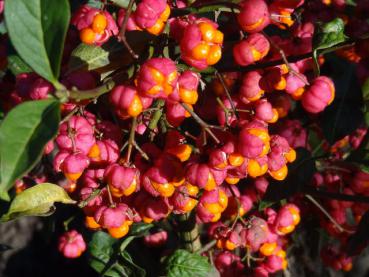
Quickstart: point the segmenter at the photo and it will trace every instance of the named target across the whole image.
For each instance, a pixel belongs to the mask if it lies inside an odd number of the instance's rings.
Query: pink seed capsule
[[[71,231],[64,233],[59,239],[58,246],[58,250],[67,258],[78,258],[86,249],[86,245],[82,236],[82,235],[75,230],[71,230]]]

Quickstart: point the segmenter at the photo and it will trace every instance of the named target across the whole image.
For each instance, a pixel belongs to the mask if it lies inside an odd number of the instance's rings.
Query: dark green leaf
[[[136,237],[145,235],[154,225],[152,224],[140,223],[136,223],[131,226],[129,235],[132,236],[136,236]]]
[[[367,126],[369,126],[369,77],[364,83],[363,87],[362,85],[362,90],[364,103],[362,111],[364,112],[364,119]]]
[[[23,73],[33,72],[32,71],[32,69],[17,55],[11,55],[9,56],[8,57],[8,69],[13,73],[11,74],[17,75]]]
[[[263,211],[267,208],[272,206],[275,202],[265,201],[263,201],[263,200],[259,202],[258,207],[258,211],[262,212]]]
[[[124,244],[126,240],[132,241],[132,237],[124,238],[123,242],[113,238],[108,234],[104,232],[99,231],[99,232],[94,233],[93,237],[89,244],[89,252],[90,256],[89,261],[90,266],[95,270],[102,276],[116,277],[127,276],[127,277],[136,276],[142,277],[145,276],[145,271],[134,263],[131,258],[129,254],[125,250],[121,250],[120,244]]]
[[[346,0],[346,5],[356,6],[357,5],[356,0]]]
[[[131,55],[125,49],[124,45],[120,42],[112,40],[100,47],[91,45],[81,44],[72,52],[68,67],[70,72],[81,70],[92,70],[107,67],[108,71],[114,68],[115,64],[120,67],[130,64],[132,60]],[[153,39],[153,36],[147,33],[138,31],[135,31],[127,33],[127,40],[133,49],[138,53],[142,52],[147,42]]]
[[[105,271],[105,276],[111,276],[113,277],[118,276],[121,271],[121,267],[116,266],[116,259],[113,259],[114,252],[113,245],[118,241],[113,238],[108,234],[104,232],[100,231],[95,233],[94,234],[88,246],[90,256],[89,261],[90,266],[97,272],[101,274]]]
[[[345,36],[344,31],[344,23],[341,18],[337,18],[327,23],[318,23],[316,27],[316,31],[314,32],[313,43],[313,50],[314,70],[316,76],[320,75],[320,67],[318,61],[318,55],[317,51],[330,48],[335,46],[345,41],[347,37]]]
[[[288,173],[287,178],[283,181],[278,181],[272,180],[269,185],[263,201],[278,201],[289,197],[303,190],[304,186],[310,184],[313,175],[316,171],[315,163],[311,156],[310,152],[304,148],[296,148],[297,158],[295,162],[294,162],[288,166]]]
[[[92,70],[103,67],[109,65],[110,61],[109,56],[118,51],[122,51],[124,48],[123,44],[117,42],[113,42],[108,44],[103,47],[96,46],[92,45],[83,44],[83,43],[73,50],[69,63],[69,72],[83,69],[86,70]]]
[[[132,258],[131,257],[127,251],[122,251],[121,254],[121,259],[127,274],[127,276],[134,277],[142,277],[146,276],[146,274],[145,270],[133,262]]]
[[[308,136],[308,140],[310,147],[311,145],[312,152],[312,156],[320,156],[324,154],[325,154],[325,152],[323,148],[324,141],[321,136],[319,136],[315,130],[309,130]]]
[[[353,132],[354,130],[358,128],[363,121],[363,113],[361,109],[363,105],[361,88],[359,87],[356,75],[356,69],[355,65],[333,55],[327,57],[326,69],[330,74],[335,84],[336,94],[335,99],[331,105],[329,105],[321,115],[321,124],[325,138],[327,139],[330,144],[334,144],[338,140]]]
[[[361,249],[368,243],[369,239],[369,211],[367,211],[362,217],[358,226],[355,233],[349,238],[347,248],[348,255],[352,256],[358,254]]]
[[[59,73],[65,38],[70,18],[69,0],[63,0],[54,1],[44,0],[9,0],[5,2],[5,19],[11,41],[18,53],[25,62],[31,66],[33,70],[54,84],[58,84]]]
[[[38,101],[30,101],[19,105],[10,111],[0,126],[0,175],[1,179],[0,186],[0,198],[7,200],[7,192],[13,185],[16,179],[20,178],[30,170],[38,162],[41,157],[44,147],[48,141],[52,139],[57,133],[60,120],[60,102],[53,100],[42,100]]]
[[[3,35],[7,33],[7,29],[5,25],[5,21],[4,20],[0,22],[0,34]]]
[[[369,101],[369,78],[367,78],[362,87],[363,98],[365,101]]]
[[[69,196],[65,190],[61,187],[57,185],[49,183],[42,183],[44,184],[39,184],[25,190],[21,193],[17,195],[11,203],[9,210],[6,214],[2,216],[1,220],[2,222],[12,220],[18,218],[22,216],[46,216],[51,214],[55,210],[54,203],[58,202],[66,204],[74,204],[75,202]]]
[[[89,244],[89,253],[93,256],[101,252],[106,253],[110,257],[113,253],[113,244],[117,242],[118,240],[112,237],[108,234],[105,232],[99,231],[94,233],[92,239]]]
[[[317,29],[314,34],[313,41],[313,49],[316,50],[326,49],[332,47],[345,41],[346,37],[344,33],[344,23],[342,19],[341,18],[337,18],[329,22],[321,24],[317,24]]]
[[[202,277],[213,276],[216,271],[213,267],[208,261],[208,258],[197,254],[191,253],[185,250],[178,250],[166,260],[165,270],[166,276],[171,277]]]

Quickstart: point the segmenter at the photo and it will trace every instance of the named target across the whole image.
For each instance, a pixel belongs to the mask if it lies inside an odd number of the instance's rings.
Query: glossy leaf
[[[44,184],[39,184],[25,190],[21,193],[17,195],[11,203],[9,210],[3,217],[2,215],[1,221],[7,221],[15,219],[24,216],[46,216],[51,214],[55,210],[54,203],[58,202],[66,204],[73,204],[76,202],[71,199],[65,190],[61,187],[57,185],[49,183],[42,183]]]
[[[32,69],[40,75],[54,84],[57,84],[59,75],[61,61],[66,33],[69,25],[70,15],[69,0],[50,1],[46,0],[9,0],[5,2],[5,18],[8,31],[11,41],[21,58],[32,67]]]
[[[9,112],[3,121],[0,127],[0,175],[1,179],[0,186],[0,198],[7,199],[7,192],[13,185],[16,180],[28,172],[38,162],[41,157],[44,147],[48,141],[52,139],[57,133],[60,120],[60,102],[53,100],[42,100],[38,101],[32,101],[26,102],[17,106]]]
[[[154,225],[153,224],[141,223],[136,223],[131,226],[129,235],[131,236],[135,236],[136,237],[145,235]]]
[[[214,275],[215,270],[211,264],[209,263],[208,258],[197,254],[191,253],[185,250],[178,250],[171,255],[166,261],[166,265],[165,269],[166,273],[166,276],[171,277],[191,277],[195,276],[200,277],[204,277]]]
[[[93,237],[89,244],[89,251],[90,255],[89,262],[91,267],[102,276],[117,277],[123,276],[132,277],[130,276],[144,277],[146,274],[144,270],[133,262],[131,257],[128,252],[122,249],[121,245],[125,244],[125,247],[131,240],[132,242],[132,237],[127,237],[122,239],[122,241],[113,238],[108,234],[104,232],[99,231],[99,232],[94,233]],[[125,243],[126,240],[129,240],[129,242]]]

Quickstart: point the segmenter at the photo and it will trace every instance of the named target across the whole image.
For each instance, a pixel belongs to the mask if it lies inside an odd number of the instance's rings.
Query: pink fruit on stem
[[[59,238],[58,247],[59,251],[67,258],[78,258],[86,249],[86,245],[82,236],[82,235],[75,230],[71,230],[71,231],[65,233]]]
[[[239,23],[241,27],[245,32],[254,33],[259,32],[265,28],[270,22],[270,16],[267,5],[266,1],[262,0],[245,0],[240,3],[241,7],[241,10],[237,17]]]
[[[171,60],[167,58],[152,58],[144,63],[140,69],[136,81],[137,85],[137,89],[139,93],[147,97],[154,98],[167,98],[171,94],[177,89],[178,74],[175,63]]]
[[[313,80],[311,85],[305,92],[302,98],[302,104],[305,110],[311,113],[317,113],[321,112],[330,104],[331,104],[334,99],[335,95],[335,89],[333,81],[329,78],[324,76],[320,76]]]
[[[269,41],[264,35],[259,33],[255,33],[250,35],[245,39],[240,42],[234,46],[233,51],[233,56],[235,61],[238,65],[245,66],[249,65],[261,60],[268,54],[270,47]]]
[[[56,143],[61,150],[72,151],[80,151],[87,155],[91,149],[91,148],[95,143],[94,131],[91,125],[88,120],[81,116],[72,116],[69,121],[65,122],[60,126],[59,130],[59,134],[56,139]]]

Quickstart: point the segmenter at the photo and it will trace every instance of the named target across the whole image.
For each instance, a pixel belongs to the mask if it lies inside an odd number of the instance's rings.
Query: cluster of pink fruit
[[[266,220],[258,216],[253,215],[249,217],[245,227],[239,223],[235,224],[231,228],[219,223],[213,224],[209,229],[209,236],[217,240],[216,247],[223,250],[216,253],[215,264],[222,276],[245,276],[246,264],[242,263],[240,257],[230,252],[240,247],[246,248],[246,254],[244,258],[248,265],[252,261],[257,263],[250,276],[267,276],[278,271],[286,269],[288,264],[286,257],[285,247],[287,246],[287,241],[283,237],[292,232],[300,221],[300,211],[298,207],[293,204],[286,204],[277,212],[270,208],[265,209]]]
[[[323,204],[325,208],[336,222],[329,221],[325,218],[320,218],[320,225],[330,236],[336,239],[336,243],[326,245],[322,250],[321,255],[324,262],[336,270],[350,271],[352,267],[353,256],[350,256],[347,252],[350,235],[355,232],[363,216],[367,211],[369,207],[368,203],[358,202],[353,202],[334,199],[330,199]],[[330,194],[337,194],[341,193],[349,197],[360,196],[369,196],[368,186],[369,182],[369,174],[351,166],[339,164],[338,160],[328,162],[325,170],[315,174],[312,185],[320,190]],[[351,147],[356,148],[368,130],[362,128],[357,130],[354,134],[339,141],[339,147],[333,147],[333,152],[337,155],[342,154],[345,147]],[[354,256],[359,253],[353,252]]]
[[[137,222],[152,223],[164,220],[173,215],[195,213],[197,224],[207,224],[207,240],[215,240],[214,263],[222,276],[266,276],[287,268],[286,250],[289,236],[300,222],[300,211],[305,212],[298,197],[293,202],[260,211],[255,209],[266,192],[270,180],[283,181],[288,175],[288,164],[296,160],[296,147],[310,148],[307,131],[300,120],[287,117],[300,104],[312,121],[335,99],[335,85],[328,76],[316,76],[313,72],[315,64],[310,56],[316,20],[328,21],[332,15],[340,15],[345,1],[263,0],[244,0],[238,5],[237,22],[229,31],[213,20],[193,14],[171,17],[172,11],[188,11],[187,1],[141,0],[133,11],[120,8],[114,14],[85,5],[76,10],[72,18],[64,52],[61,83],[69,90],[92,90],[98,87],[101,76],[99,71],[80,71],[68,72],[67,65],[71,52],[79,42],[99,47],[110,39],[119,38],[119,28],[126,27],[126,31],[142,31],[156,36],[161,35],[175,47],[173,53],[151,56],[140,64],[136,64],[132,78],[115,84],[114,88],[96,101],[74,99],[62,104],[62,120],[57,137],[46,145],[44,153],[52,157],[54,173],[64,177],[60,183],[81,206],[85,215],[85,226],[92,230],[106,230],[113,238],[122,238],[128,234],[132,225]],[[350,231],[343,234],[332,222],[322,217],[320,225],[341,242],[341,247],[329,246],[323,250],[322,257],[326,264],[336,269],[351,270],[352,259],[341,252],[350,234],[368,209],[369,205],[332,200],[324,205],[335,221]],[[5,77],[1,82],[0,87],[9,93],[2,95],[3,107],[6,111],[23,101],[44,99],[55,92],[53,86],[35,73],[21,73],[12,82]],[[325,169],[314,176],[314,187],[334,193],[369,195],[369,175],[360,171],[336,167],[330,171]],[[78,258],[87,248],[81,235],[76,230],[64,233],[59,242],[59,249],[67,258]],[[369,76],[368,53],[363,43],[338,54],[351,61],[361,62],[358,68],[360,81]],[[330,147],[323,143],[323,148],[338,161],[343,155],[349,142],[352,148],[358,148],[367,130],[363,128]],[[166,244],[169,234],[164,230],[144,237],[145,245],[154,246]],[[233,70],[220,70],[211,75],[205,71],[217,67],[227,51],[233,55]],[[359,17],[346,23],[358,37],[369,25]],[[268,27],[289,31],[289,36],[269,35],[262,30]],[[242,37],[230,46],[224,43],[228,35],[233,36],[235,32]],[[25,179],[16,183],[16,191],[20,192],[28,187]],[[296,14],[303,7],[307,11],[304,21],[296,20]],[[347,222],[346,210],[351,209],[355,221],[352,226]],[[29,176],[36,180],[48,180],[52,174],[48,172],[41,176]],[[299,55],[304,57],[292,63],[287,63],[285,57]],[[195,1],[195,7],[206,6],[208,1]],[[254,67],[263,63],[272,64],[283,59],[279,65]],[[362,11],[367,6],[359,3],[357,9]],[[319,63],[324,65],[324,57],[319,57]],[[366,25],[358,30],[351,26]],[[246,253],[244,259],[235,253]]]

